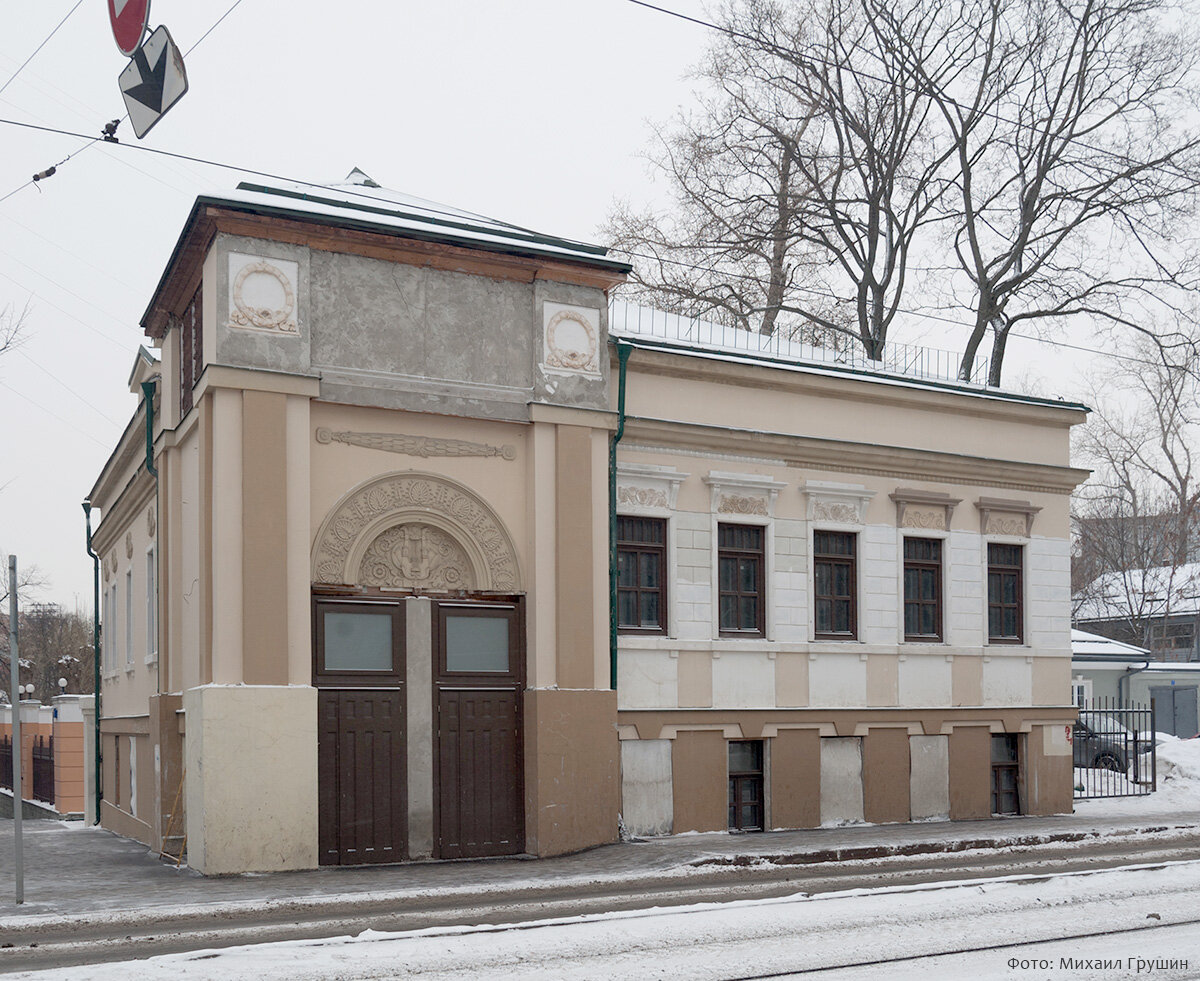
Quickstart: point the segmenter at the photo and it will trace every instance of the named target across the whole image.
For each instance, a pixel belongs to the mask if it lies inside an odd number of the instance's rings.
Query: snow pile
[[[1175,791],[1187,789],[1200,800],[1200,738],[1182,740],[1160,734],[1157,752],[1157,772],[1160,788],[1164,790],[1171,789]]]

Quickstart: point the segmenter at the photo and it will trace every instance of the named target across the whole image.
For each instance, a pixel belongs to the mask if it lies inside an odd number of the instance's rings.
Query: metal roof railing
[[[913,379],[934,380],[985,387],[988,376],[988,358],[977,357],[969,382],[958,377],[961,355],[957,352],[888,341],[882,360],[869,359],[856,339],[846,338],[846,349],[793,339],[785,331],[768,335],[672,313],[621,300],[612,300],[609,306],[609,335],[631,339],[654,339],[683,344],[723,353],[769,357],[798,364],[825,365],[880,375],[897,375]]]

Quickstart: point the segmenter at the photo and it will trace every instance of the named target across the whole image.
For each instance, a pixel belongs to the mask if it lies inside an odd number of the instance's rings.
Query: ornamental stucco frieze
[[[865,525],[867,507],[875,495],[874,491],[858,485],[819,481],[807,481],[801,489],[807,500],[807,519],[811,521],[848,525]]]
[[[989,535],[1027,538],[1031,536],[1035,518],[1042,508],[1033,505],[1028,501],[981,497],[974,503],[980,514],[981,534]]]
[[[319,427],[314,435],[319,444],[340,443],[424,458],[439,457],[499,457],[509,462],[517,457],[515,447],[507,444],[499,446],[457,439],[413,435],[344,431],[335,432],[325,427]]]
[[[711,510],[715,513],[730,515],[745,515],[773,517],[774,507],[779,491],[787,485],[762,474],[742,474],[711,470],[703,479],[709,485],[711,494]]]
[[[674,467],[621,462],[617,467],[617,505],[626,511],[658,511],[665,512],[674,510],[680,485],[689,474],[677,472]]]
[[[945,531],[949,530],[954,509],[961,501],[941,492],[935,492],[911,488],[899,488],[888,497],[897,505],[897,525],[902,528]]]

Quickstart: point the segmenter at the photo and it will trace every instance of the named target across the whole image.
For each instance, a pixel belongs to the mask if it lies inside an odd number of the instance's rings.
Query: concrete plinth
[[[185,691],[183,699],[186,722],[186,804],[189,866],[207,874],[315,868],[318,860],[317,737],[317,692],[309,687],[207,685]]]

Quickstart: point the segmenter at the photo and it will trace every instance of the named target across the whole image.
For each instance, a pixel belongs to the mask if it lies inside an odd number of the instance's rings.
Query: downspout
[[[1147,670],[1150,664],[1150,660],[1146,660],[1140,668],[1127,668],[1125,672],[1117,678],[1117,691],[1118,707],[1125,705],[1125,698],[1123,686],[1124,682],[1134,675]]]
[[[141,382],[141,386],[146,406],[145,425],[145,465],[151,476],[158,480],[158,473],[153,461],[153,434],[154,418],[153,399],[156,386],[153,380]]]
[[[610,441],[609,468],[609,537],[610,621],[609,627],[610,639],[610,687],[614,692],[617,688],[618,633],[617,628],[617,588],[618,580],[616,535],[617,529],[617,446],[623,436],[625,425],[626,366],[633,348],[618,341],[616,345],[617,349],[619,370],[618,385],[618,424],[616,432]]]
[[[96,824],[99,824],[102,797],[101,788],[100,698],[101,679],[100,644],[100,558],[93,548],[90,518],[91,504],[90,500],[85,500],[82,505],[85,514],[87,551],[94,561],[94,606],[93,629],[94,665],[94,724],[95,728],[94,741],[94,781]]]

